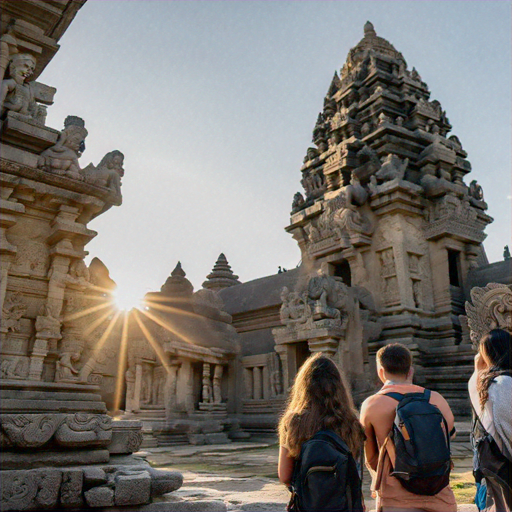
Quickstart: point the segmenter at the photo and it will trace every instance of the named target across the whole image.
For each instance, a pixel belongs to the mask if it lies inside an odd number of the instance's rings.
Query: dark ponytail
[[[512,370],[512,337],[510,333],[502,329],[494,329],[482,338],[480,342],[480,351],[485,353],[491,365],[480,374],[477,384],[477,390],[479,395],[480,405],[482,410],[489,397],[489,388],[494,379],[505,372]]]

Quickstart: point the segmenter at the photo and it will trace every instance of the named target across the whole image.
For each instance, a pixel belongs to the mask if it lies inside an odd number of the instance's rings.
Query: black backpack
[[[474,468],[473,472],[476,482],[480,483],[483,478],[506,490],[510,494],[512,491],[511,485],[512,477],[512,462],[501,451],[498,445],[494,439],[487,431],[482,424],[478,415],[472,405],[473,411],[473,422],[471,434],[471,442],[474,449]],[[512,372],[503,372],[504,375],[512,376]]]
[[[451,468],[450,437],[447,423],[441,412],[436,406],[429,403],[431,392],[425,388],[424,393],[411,393],[403,394],[391,392],[385,394],[398,401],[392,434],[396,452],[396,460],[392,476],[396,477],[405,489],[412,493],[420,495],[435,495],[448,485]]]
[[[362,482],[357,469],[356,463],[349,449],[342,439],[332,431],[320,431],[302,445],[300,455],[294,466],[292,481],[292,498],[289,505],[288,510],[294,512],[363,512],[362,488]]]

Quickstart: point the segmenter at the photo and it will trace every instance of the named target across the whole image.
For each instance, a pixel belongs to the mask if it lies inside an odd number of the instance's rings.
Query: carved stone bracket
[[[490,331],[497,328],[506,330],[512,333],[512,291],[510,287],[503,284],[491,283],[483,288],[476,287],[471,290],[471,297],[472,303],[466,302],[465,306],[467,317],[467,321],[470,331],[470,338],[475,349],[477,349],[481,338]]]

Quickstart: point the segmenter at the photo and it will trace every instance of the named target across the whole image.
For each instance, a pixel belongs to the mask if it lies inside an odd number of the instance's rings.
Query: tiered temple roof
[[[211,273],[207,277],[206,281],[203,283],[203,287],[209,289],[218,290],[239,284],[238,276],[233,273],[229,264],[224,254],[221,252],[216,262]]]

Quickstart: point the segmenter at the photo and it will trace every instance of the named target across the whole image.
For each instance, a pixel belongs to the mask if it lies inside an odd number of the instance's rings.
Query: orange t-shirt
[[[384,509],[390,510],[399,509],[414,509],[432,512],[456,512],[457,508],[454,495],[449,486],[433,496],[417,495],[409,492],[400,484],[399,480],[390,474],[394,463],[394,447],[391,440],[386,441],[391,445],[387,447],[383,446],[393,426],[397,400],[383,395],[388,392],[407,393],[423,392],[424,388],[411,384],[394,384],[384,386],[378,393],[366,399],[361,408],[361,422],[364,426],[367,438],[365,446],[366,463],[372,474],[373,479],[372,488],[377,494],[377,511]],[[447,422],[450,431],[454,425],[454,418],[448,403],[439,393],[432,391],[430,402],[439,408]]]

